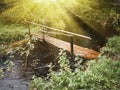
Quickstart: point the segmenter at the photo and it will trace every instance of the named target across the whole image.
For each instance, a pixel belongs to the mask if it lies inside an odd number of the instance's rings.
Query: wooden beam
[[[72,55],[74,53],[74,49],[73,44],[74,46],[73,37],[74,36],[70,36],[70,50]]]
[[[81,37],[87,39],[92,40],[92,38],[87,36],[78,34],[76,33],[70,32],[63,30],[51,27],[45,25],[39,24],[33,22],[25,21],[25,22],[35,25],[43,27],[48,29],[52,29],[52,30],[64,33],[69,34],[74,36]]]
[[[31,35],[30,24],[28,23],[27,22],[28,28],[28,33],[30,37]]]

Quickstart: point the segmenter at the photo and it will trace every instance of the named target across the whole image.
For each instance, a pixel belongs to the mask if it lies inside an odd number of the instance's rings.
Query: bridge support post
[[[31,38],[31,34],[30,25],[28,22],[28,33]]]
[[[42,37],[43,43],[45,40],[45,34],[46,33],[42,32]]]
[[[74,52],[74,46],[73,43],[74,45],[73,40],[73,36],[70,36],[70,44],[71,54],[75,53]]]

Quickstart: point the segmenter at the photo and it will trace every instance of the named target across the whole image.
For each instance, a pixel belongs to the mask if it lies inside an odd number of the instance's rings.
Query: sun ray
[[[52,26],[63,29],[67,27],[72,28],[70,29],[75,29],[74,31],[79,27],[75,20],[74,20],[68,12],[68,10],[73,10],[74,12],[74,7],[75,9],[78,5],[77,0],[71,0],[73,1],[65,0],[28,0],[24,1],[22,0],[21,3],[17,4],[16,6],[11,9],[7,10],[0,15],[4,17],[7,15],[14,14],[16,14],[10,18],[12,18],[18,22],[21,20],[24,20],[25,18],[29,20],[37,22],[51,26]],[[81,0],[78,2],[82,2],[79,5],[81,7],[83,7],[82,3],[83,3],[84,2],[85,4],[85,1]],[[87,9],[87,6],[86,7]]]

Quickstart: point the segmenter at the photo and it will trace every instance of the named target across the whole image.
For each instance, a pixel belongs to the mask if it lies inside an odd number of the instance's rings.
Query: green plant
[[[69,65],[70,63],[68,59],[67,60],[67,55],[63,52],[62,51],[58,54],[61,54],[59,55],[59,59],[58,63],[59,63],[61,68],[56,72],[52,70],[52,66],[53,67],[51,63],[50,66],[50,73],[46,79],[43,79],[39,77],[40,78],[35,78],[31,83],[30,89],[33,90],[33,89],[42,90],[76,90],[76,84],[78,83],[75,83],[76,78],[75,75],[77,73],[72,72]],[[76,66],[79,64],[74,65]]]
[[[15,64],[11,61],[9,60],[5,60],[2,62],[0,62],[1,63],[0,68],[0,78],[4,77],[6,71],[10,71],[14,65]]]
[[[20,40],[24,39],[26,35],[24,34],[26,34],[26,30],[24,29],[27,29],[23,26],[18,26],[17,24],[5,25],[0,23],[0,44],[6,44]]]
[[[52,70],[52,65],[50,65],[50,73],[46,79],[38,78],[34,79],[31,83],[32,83],[30,89],[31,87],[31,90],[35,89],[36,88],[38,90],[57,90],[55,89],[60,90],[68,90],[68,89],[70,90],[75,87],[71,87],[74,86],[74,80],[73,82],[71,77],[75,75],[73,73],[72,75],[71,69],[69,67],[70,62],[69,61],[67,58],[66,54],[62,52],[60,52],[59,60],[60,58],[59,62],[61,69],[60,69],[56,72]]]
[[[120,33],[120,18],[119,18],[116,20],[115,21],[113,24],[114,29],[119,33]]]
[[[59,58],[60,59],[59,62],[61,68],[57,71],[58,72],[52,70],[52,65],[50,65],[50,74],[45,78],[37,77],[35,78],[31,81],[30,90],[64,90],[77,90],[81,89],[90,90],[108,90],[106,89],[115,90],[119,90],[120,84],[120,77],[119,79],[120,73],[120,62],[119,60],[115,61],[111,60],[113,59],[108,58],[105,56],[100,56],[97,60],[91,61],[87,63],[87,69],[82,69],[83,66],[81,66],[81,61],[78,62],[74,65],[77,66],[74,71],[71,70],[69,64],[70,63],[68,59],[67,58],[65,53],[62,53]]]
[[[0,69],[0,77],[1,79],[4,75],[4,73],[2,69]]]
[[[106,56],[110,57],[115,60],[120,59],[120,36],[115,36],[113,37],[108,39],[108,41],[105,46],[101,49],[101,53],[104,55],[108,55]]]
[[[20,56],[25,57],[25,65],[24,65],[26,69],[27,67],[28,61],[28,57],[31,56],[31,52],[34,48],[34,44],[37,40],[38,39],[33,36],[32,36],[28,38],[27,42],[24,43],[17,47],[13,48],[13,51],[18,53]]]
[[[83,78],[86,78],[85,81],[87,84],[88,89],[91,88],[89,89],[98,90],[96,89],[103,90],[107,90],[105,89],[114,90],[118,90],[120,86],[120,77],[119,79],[120,73],[120,62],[119,60],[115,61],[112,60],[112,59],[105,57],[107,56],[101,56],[103,57],[98,57],[100,58],[96,61],[92,61],[88,63],[88,67],[89,65],[88,69],[89,69],[86,73],[86,77]]]

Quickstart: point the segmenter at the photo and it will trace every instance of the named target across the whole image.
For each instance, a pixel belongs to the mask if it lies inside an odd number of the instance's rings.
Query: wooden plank
[[[91,49],[86,48],[78,46],[79,45],[73,45],[74,54],[77,55],[79,55],[84,58],[87,59],[91,60],[92,59],[96,58],[99,54],[100,53]],[[64,41],[51,37],[47,35],[45,37],[45,41],[59,48],[66,50],[70,52],[71,50],[70,43]],[[34,36],[36,36],[38,38],[42,39],[43,38],[42,35],[38,35],[34,34]]]

